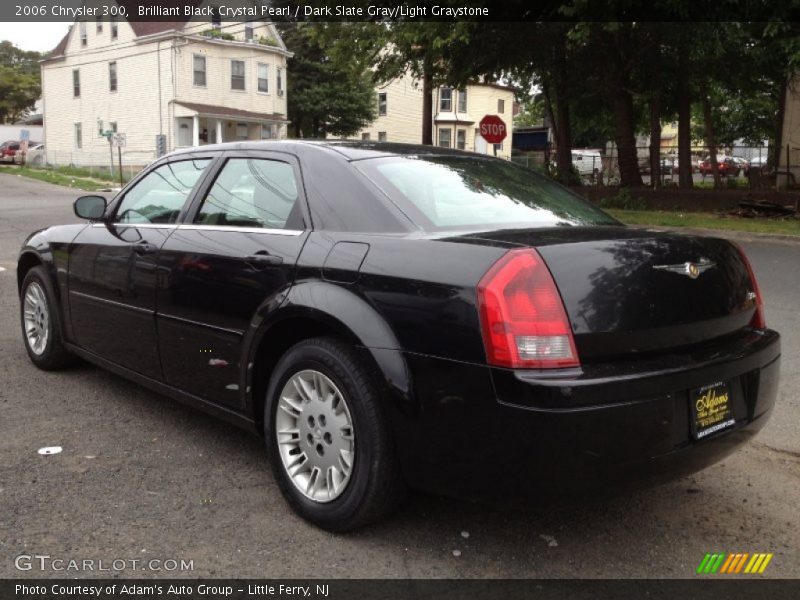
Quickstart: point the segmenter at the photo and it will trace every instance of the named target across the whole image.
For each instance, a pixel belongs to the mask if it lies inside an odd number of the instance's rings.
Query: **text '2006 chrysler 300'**
[[[153,163],[108,203],[102,196],[84,196],[75,202],[75,213],[87,223],[52,227],[32,234],[24,244],[17,264],[23,336],[30,359],[43,370],[57,369],[78,357],[257,432],[264,436],[274,476],[287,501],[303,518],[332,531],[350,530],[388,514],[408,487],[466,497],[557,495],[686,474],[718,461],[764,426],[775,401],[780,363],[780,335],[766,327],[760,290],[744,252],[729,241],[629,229],[566,189],[530,171],[498,159],[431,147],[365,143],[288,141],[212,145],[176,152]]]

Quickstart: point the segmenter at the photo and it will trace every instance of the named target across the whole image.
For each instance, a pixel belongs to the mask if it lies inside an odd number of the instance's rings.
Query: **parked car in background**
[[[743,172],[746,176],[749,171],[750,165],[748,160],[742,157],[736,156],[732,156],[731,159],[736,163],[742,173]]]
[[[677,156],[667,156],[661,158],[661,171],[662,175],[670,175],[677,174],[678,170],[678,160]]]
[[[737,177],[740,173],[742,168],[733,157],[729,157],[724,155],[719,155],[717,158],[718,170],[721,176]],[[712,167],[710,157],[706,157],[699,166],[699,172],[704,176],[712,174]]]
[[[0,163],[9,163],[13,164],[15,156],[20,148],[20,143],[16,141],[8,141],[0,144]]]
[[[778,390],[781,336],[767,328],[759,286],[743,250],[728,240],[628,228],[578,195],[535,172],[503,160],[433,146],[296,141],[247,142],[190,148],[163,157],[142,172],[109,203],[103,196],[83,196],[74,203],[75,214],[86,221],[35,231],[23,244],[17,267],[21,332],[30,360],[42,370],[56,370],[76,356],[262,435],[278,488],[294,511],[322,528],[343,532],[376,520],[397,506],[405,486],[453,496],[538,498],[682,476],[717,463],[754,435],[770,418]],[[660,492],[681,502],[677,486]]]
[[[44,144],[38,143],[31,144],[26,152],[18,151],[14,157],[14,163],[19,165],[38,166],[42,166],[44,163]]]
[[[749,162],[749,167],[752,169],[762,169],[767,166],[768,158],[767,154],[765,153],[758,156],[753,157]],[[747,173],[749,175],[749,169]]]

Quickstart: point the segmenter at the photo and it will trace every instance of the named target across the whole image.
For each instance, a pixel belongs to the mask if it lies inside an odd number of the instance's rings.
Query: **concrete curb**
[[[800,245],[800,236],[781,234],[774,234],[750,232],[726,230],[722,229],[711,229],[679,227],[636,225],[628,225],[632,228],[653,231],[666,231],[674,233],[707,237],[717,237],[737,241],[751,242],[753,241]]]

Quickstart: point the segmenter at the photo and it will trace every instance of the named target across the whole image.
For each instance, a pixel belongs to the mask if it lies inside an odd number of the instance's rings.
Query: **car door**
[[[167,240],[159,256],[159,268],[164,279],[158,291],[157,321],[161,359],[167,383],[208,401],[234,408],[239,406],[241,397],[244,335],[260,306],[287,288],[293,280],[295,264],[308,235],[308,220],[298,162],[294,157],[285,153],[241,152],[226,154],[216,166],[216,172],[198,193],[188,217]]]
[[[70,247],[68,285],[70,318],[75,342],[81,347],[115,363],[152,378],[163,379],[157,348],[155,313],[158,251],[175,228],[181,211],[187,208],[193,190],[212,160],[211,155],[174,161],[156,167],[139,178],[110,208],[111,216],[105,222],[93,223],[80,233]]]

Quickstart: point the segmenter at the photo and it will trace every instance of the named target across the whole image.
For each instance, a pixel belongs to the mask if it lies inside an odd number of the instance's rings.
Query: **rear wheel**
[[[267,394],[264,421],[271,465],[280,489],[291,506],[300,516],[325,529],[332,531],[348,531],[367,524],[385,515],[395,507],[402,496],[403,485],[396,462],[393,445],[381,407],[378,389],[349,346],[334,338],[313,338],[293,346],[276,365]]]
[[[24,342],[31,361],[38,367],[44,370],[57,370],[69,364],[73,357],[67,350],[63,343],[56,300],[50,280],[44,268],[37,266],[29,270],[23,281],[20,297],[20,316]]]

